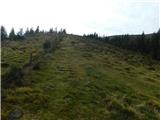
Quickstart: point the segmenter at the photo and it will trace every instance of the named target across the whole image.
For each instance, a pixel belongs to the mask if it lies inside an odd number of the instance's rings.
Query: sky
[[[51,28],[58,28],[58,29],[62,28],[66,29],[67,33],[77,34],[80,35],[92,33],[96,32],[100,35],[105,35],[128,34],[140,34],[144,31],[145,33],[149,33],[156,32],[160,27],[160,18],[159,20],[160,12],[160,0],[0,0],[0,24],[5,26],[8,33],[13,26],[17,32],[21,28],[26,29],[27,27],[35,29],[38,25],[41,29],[48,30]]]

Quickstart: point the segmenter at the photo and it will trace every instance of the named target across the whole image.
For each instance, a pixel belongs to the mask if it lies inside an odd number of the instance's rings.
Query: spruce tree
[[[6,39],[7,39],[7,33],[4,26],[1,26],[1,39],[2,41]]]
[[[38,25],[35,31],[35,33],[39,33],[39,27]]]
[[[10,41],[11,40],[15,40],[16,36],[15,33],[14,28],[12,28],[10,33],[9,36]]]
[[[19,32],[17,34],[17,39],[24,39],[23,29],[21,28]]]

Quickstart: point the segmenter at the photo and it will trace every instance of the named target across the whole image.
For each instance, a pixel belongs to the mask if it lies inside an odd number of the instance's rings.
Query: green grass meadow
[[[43,56],[39,57],[40,65],[39,69],[30,69],[26,70],[23,79],[26,83],[21,86],[17,86],[13,88],[2,88],[2,107],[1,112],[2,120],[11,120],[11,115],[17,111],[21,114],[17,118],[15,117],[16,120],[160,120],[160,62],[151,59],[147,56],[135,52],[124,50],[102,42],[92,40],[92,39],[74,35],[66,35],[53,53],[42,54]],[[2,62],[1,75],[5,75],[13,64],[22,67],[28,63],[30,53],[32,52],[34,56],[41,55],[43,50],[44,36],[40,35],[36,37],[30,37],[23,41],[9,41],[2,44]]]

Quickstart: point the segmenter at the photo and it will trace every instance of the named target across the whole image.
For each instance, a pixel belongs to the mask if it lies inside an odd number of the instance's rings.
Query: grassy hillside
[[[9,68],[9,65],[14,65],[14,64],[19,66],[23,66],[28,63],[30,55],[30,53],[33,53],[33,56],[35,56],[41,52],[42,52],[42,45],[44,41],[44,37],[43,35],[40,35],[32,37],[27,37],[27,39],[25,40],[9,41],[2,41],[2,47],[1,51],[2,57],[2,75],[6,73]]]
[[[105,119],[114,120],[160,120],[160,62],[152,60],[147,57],[137,53],[120,49],[121,48],[114,47],[108,44],[92,40],[92,39],[79,36],[70,35],[66,35],[59,44],[55,52],[47,53],[38,59],[41,61],[40,64],[39,69],[31,69],[24,75],[23,80],[28,82],[25,85],[12,88],[4,88],[2,94],[2,119],[6,119],[35,120],[107,120]],[[44,36],[40,36],[36,37],[32,37],[25,41],[15,41],[6,43],[2,43],[2,75],[5,74],[12,64],[23,66],[27,62],[29,61],[29,55],[30,51],[34,51],[35,55],[39,54],[39,52],[43,51]]]

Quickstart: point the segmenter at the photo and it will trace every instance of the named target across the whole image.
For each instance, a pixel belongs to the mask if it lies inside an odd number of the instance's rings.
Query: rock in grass
[[[21,117],[22,117],[22,111],[21,111],[17,109],[15,110],[10,112],[9,115],[9,120],[15,120]]]

